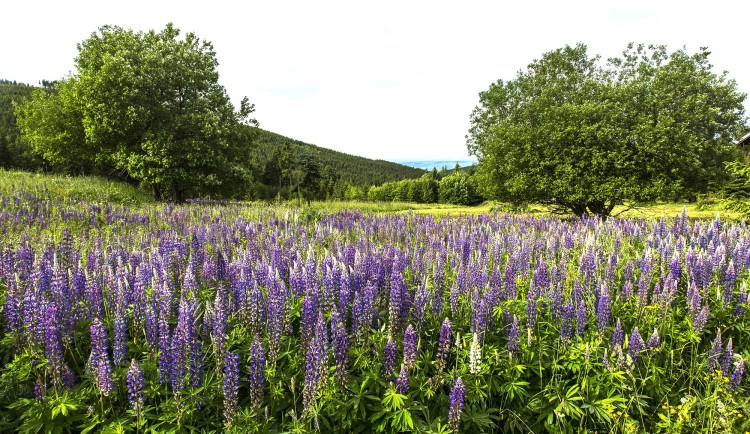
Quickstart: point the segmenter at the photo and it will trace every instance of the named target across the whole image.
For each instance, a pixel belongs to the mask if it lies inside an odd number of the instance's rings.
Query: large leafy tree
[[[668,55],[664,46],[629,46],[622,57],[610,59],[603,67],[598,56],[589,56],[585,45],[577,44],[546,53],[511,80],[494,82],[487,91],[480,93],[480,104],[471,115],[471,127],[467,141],[469,151],[480,160],[477,172],[483,192],[488,197],[520,203],[536,202],[549,204],[577,215],[590,214],[609,215],[614,207],[625,202],[688,197],[706,191],[721,180],[724,162],[733,158],[732,136],[744,123],[743,102],[746,96],[739,92],[735,82],[712,72],[706,48],[691,56],[682,49]]]
[[[181,38],[179,30],[168,24],[163,31],[138,32],[105,25],[78,46],[79,53],[75,60],[77,72],[65,81],[61,91],[55,94],[37,92],[29,102],[18,110],[22,132],[40,153],[57,162],[77,156],[93,159],[99,167],[112,167],[122,176],[146,184],[158,196],[169,196],[181,202],[187,195],[237,195],[249,180],[250,130],[245,124],[256,124],[249,116],[254,108],[244,99],[238,111],[234,109],[223,86],[218,83],[217,60],[212,45],[190,32]],[[59,113],[81,118],[76,125],[69,121],[70,131],[56,127],[48,134],[39,127],[47,116],[53,118]]]

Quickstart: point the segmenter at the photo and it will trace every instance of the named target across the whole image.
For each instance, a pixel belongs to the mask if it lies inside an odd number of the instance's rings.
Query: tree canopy
[[[180,31],[169,23],[163,31],[136,32],[118,27],[104,26],[79,45],[75,74],[56,85],[57,92],[35,91],[30,100],[17,108],[18,122],[22,134],[34,149],[53,164],[66,165],[76,162],[90,162],[99,167],[111,167],[124,177],[148,185],[157,196],[170,196],[180,202],[187,195],[236,195],[250,180],[249,170],[251,130],[245,126],[258,124],[248,116],[255,110],[245,98],[236,112],[223,86],[218,83],[217,60],[211,43],[200,39],[191,32],[180,38]]]
[[[577,215],[590,214],[609,215],[614,206],[625,202],[683,198],[707,191],[722,180],[724,163],[735,156],[731,137],[744,125],[743,95],[725,74],[715,75],[708,60],[709,51],[704,48],[692,55],[682,49],[669,54],[664,46],[629,45],[621,57],[609,59],[603,66],[598,56],[590,57],[584,44],[549,51],[508,82],[499,80],[480,94],[480,104],[472,113],[467,145],[470,152],[479,158],[477,173],[485,197],[521,203],[535,202],[550,204]]]

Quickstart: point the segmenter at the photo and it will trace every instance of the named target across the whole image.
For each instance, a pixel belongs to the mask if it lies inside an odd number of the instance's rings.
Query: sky
[[[545,52],[581,42],[587,45],[590,53],[605,58],[620,55],[629,42],[666,45],[670,52],[685,46],[689,53],[707,45],[716,72],[727,70],[743,93],[750,93],[750,61],[745,17],[750,16],[750,1],[559,1],[382,1],[372,2],[350,1],[136,1],[55,1],[9,2],[3,5],[0,33],[0,78],[35,84],[43,79],[54,80],[73,73],[78,44],[106,23],[136,30],[163,29],[167,23],[212,42],[218,58],[220,79],[236,107],[244,95],[257,107],[254,115],[262,128],[299,140],[355,155],[390,160],[472,160],[465,145],[472,111],[478,103],[478,95],[498,79],[509,80]]]

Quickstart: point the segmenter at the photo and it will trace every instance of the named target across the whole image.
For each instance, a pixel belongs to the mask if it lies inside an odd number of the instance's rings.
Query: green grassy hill
[[[316,154],[322,166],[330,165],[338,174],[342,180],[356,186],[363,186],[380,185],[386,182],[417,178],[423,175],[425,171],[400,164],[382,160],[374,160],[337,151],[310,144],[258,128],[256,139],[258,153],[261,161],[257,162],[262,166],[270,157],[274,148],[281,145],[286,141],[292,146],[302,147]]]

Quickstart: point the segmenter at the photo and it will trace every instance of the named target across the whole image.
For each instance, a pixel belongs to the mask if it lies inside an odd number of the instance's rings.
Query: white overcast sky
[[[601,54],[604,58],[621,54],[629,41],[667,45],[670,52],[685,45],[690,53],[705,45],[714,53],[709,57],[717,72],[727,70],[742,92],[750,93],[750,63],[747,24],[750,1],[570,1],[420,2],[404,0],[395,2],[253,1],[32,1],[5,2],[0,10],[0,77],[34,84],[43,79],[57,79],[73,72],[76,45],[105,23],[138,30],[161,29],[170,21],[184,32],[191,31],[213,43],[219,62],[220,79],[236,106],[245,94],[256,106],[255,116],[263,128],[310,143],[365,157],[388,159],[467,159],[465,140],[471,111],[478,104],[478,93],[498,79],[513,79],[517,71],[549,50],[583,41],[591,54]]]

